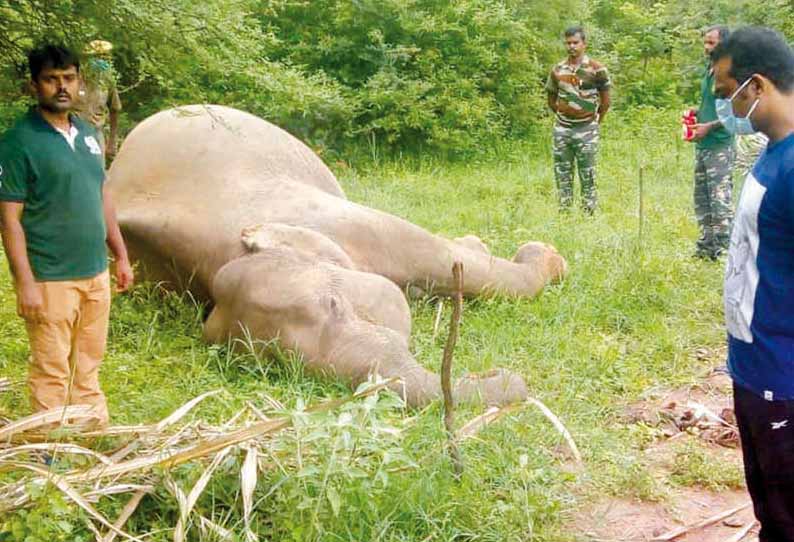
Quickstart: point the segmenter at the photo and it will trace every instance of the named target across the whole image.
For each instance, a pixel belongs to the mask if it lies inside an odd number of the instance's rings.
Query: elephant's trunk
[[[329,321],[321,337],[321,350],[324,360],[319,363],[309,363],[312,368],[327,371],[329,366],[337,376],[350,381],[355,387],[375,373],[384,378],[399,377],[399,381],[389,386],[412,407],[422,407],[441,396],[441,384],[439,375],[428,370],[417,362],[409,350],[405,339],[393,330],[359,320],[352,323],[348,320],[343,326],[341,318],[339,322]],[[482,375],[472,375],[461,378],[454,387],[453,396],[456,403],[484,403],[490,405],[502,405],[524,400],[527,396],[526,385],[520,376],[505,370],[498,370]]]

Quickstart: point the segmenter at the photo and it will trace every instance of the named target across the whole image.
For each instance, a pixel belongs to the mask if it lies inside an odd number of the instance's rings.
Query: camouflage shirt
[[[608,90],[611,84],[606,66],[584,55],[578,66],[571,66],[566,59],[555,65],[549,76],[545,87],[548,93],[556,96],[556,115],[559,124],[568,127],[587,124],[595,120],[599,104],[599,92]]]

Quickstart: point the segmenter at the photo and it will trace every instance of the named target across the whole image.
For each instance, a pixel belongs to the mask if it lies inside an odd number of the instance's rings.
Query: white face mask
[[[757,131],[753,126],[750,117],[760,101],[760,97],[755,100],[745,117],[736,117],[733,110],[732,101],[744,87],[748,85],[752,78],[750,77],[736,89],[729,99],[719,99],[715,100],[715,106],[719,121],[728,132],[738,135],[746,135],[755,133]]]

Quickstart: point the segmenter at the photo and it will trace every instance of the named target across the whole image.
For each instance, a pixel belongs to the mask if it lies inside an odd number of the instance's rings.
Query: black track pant
[[[755,514],[761,525],[760,542],[794,542],[794,400],[784,401],[768,401],[745,389],[734,384],[734,405],[742,446],[747,486],[753,502]]]

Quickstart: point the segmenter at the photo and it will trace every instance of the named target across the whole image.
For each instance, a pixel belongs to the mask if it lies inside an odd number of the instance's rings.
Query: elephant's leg
[[[475,251],[480,252],[484,254],[491,255],[490,251],[483,241],[477,236],[472,234],[469,234],[464,236],[452,239],[457,243]]]
[[[309,370],[320,373],[332,373],[356,386],[374,373],[386,378],[397,377],[402,381],[391,386],[412,406],[421,406],[441,395],[439,376],[419,365],[410,352],[405,334],[374,319],[370,322],[358,314],[350,293],[367,286],[362,280],[363,273],[348,270],[331,264],[317,263],[290,249],[267,249],[255,254],[234,260],[222,268],[214,278],[212,294],[216,305],[205,325],[205,339],[215,342],[224,342],[229,337],[240,337],[245,329],[255,338],[266,340],[277,337],[283,346],[302,352]],[[455,393],[458,401],[483,401],[490,404],[503,404],[523,399],[526,395],[526,387],[520,377],[506,372],[499,372],[479,379],[463,378]],[[403,307],[407,315],[407,306],[401,292],[393,285],[380,289],[367,288],[378,305]],[[382,277],[374,276],[370,285],[376,285],[378,281],[388,284]]]
[[[453,290],[451,269],[454,261],[462,261],[464,268],[464,294],[471,295],[494,293],[531,297],[538,294],[546,284],[560,279],[566,272],[565,261],[550,244],[532,243],[539,248],[539,256],[523,262],[511,261],[490,255],[481,247],[468,242],[456,242],[434,235],[415,225],[393,216],[348,202],[333,207],[329,206],[325,215],[310,226],[332,239],[348,254],[358,269],[385,276],[403,288],[411,284],[445,293]]]
[[[119,223],[132,261],[138,266],[136,273],[143,280],[158,283],[178,291],[190,291],[194,298],[202,302],[210,300],[209,292],[212,278],[218,269],[227,262],[246,253],[245,246],[239,241],[240,229],[234,228],[228,243],[212,242],[205,228],[211,228],[216,235],[232,227],[208,218],[212,214],[200,205],[164,210],[159,202],[137,201],[118,211]]]
[[[132,220],[124,223],[121,227],[131,261],[135,263],[137,279],[154,283],[179,291],[190,291],[194,298],[202,302],[209,301],[209,282],[203,272],[180,250],[171,250],[170,246],[181,247],[185,245],[178,236],[164,229],[159,228],[160,224],[156,222],[148,223],[144,220]],[[173,237],[178,239],[173,243]]]

